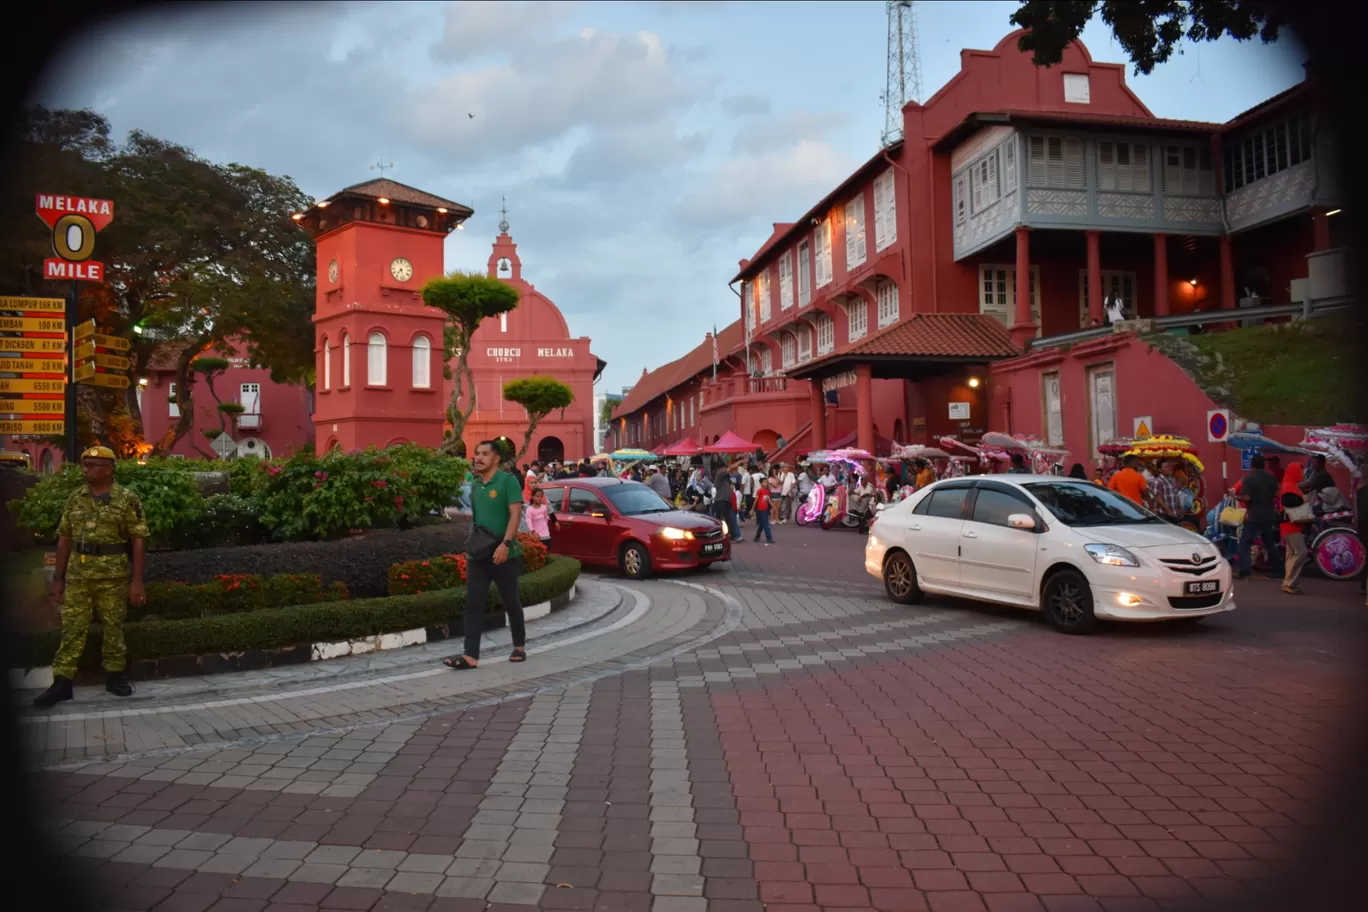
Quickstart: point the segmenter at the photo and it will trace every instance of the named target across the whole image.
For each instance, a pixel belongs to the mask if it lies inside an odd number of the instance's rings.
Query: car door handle
[[[907,527],[909,531],[917,532],[921,532],[921,526],[913,524]]]
[[[974,531],[966,531],[962,533],[964,538],[976,539],[977,535]]]

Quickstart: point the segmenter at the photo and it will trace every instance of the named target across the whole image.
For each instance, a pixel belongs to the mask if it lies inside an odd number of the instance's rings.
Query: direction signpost
[[[68,340],[75,350],[77,340],[96,334],[93,320],[80,327],[86,332],[77,335],[76,319],[79,302],[79,281],[103,282],[105,277],[104,263],[93,260],[96,234],[112,221],[114,213],[113,201],[55,194],[38,194],[35,209],[38,216],[51,230],[54,257],[44,260],[44,277],[53,280],[69,280],[68,293],[63,307],[42,310],[58,310],[64,314],[59,348],[39,348],[26,351],[65,352]],[[76,357],[63,360],[64,390],[64,420],[57,430],[8,431],[8,433],[58,433],[66,431],[66,461],[73,462],[77,459]],[[25,425],[55,424],[51,422],[23,421]],[[104,347],[95,339],[91,352]],[[127,359],[119,358],[123,363],[127,370]],[[110,386],[114,384],[101,383],[93,385]],[[96,365],[92,364],[91,371],[93,377]]]

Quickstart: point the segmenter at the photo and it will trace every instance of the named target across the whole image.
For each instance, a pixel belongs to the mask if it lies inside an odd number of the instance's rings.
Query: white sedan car
[[[1101,620],[1156,621],[1203,617],[1235,609],[1231,567],[1210,541],[1169,523],[1126,498],[1094,483],[1062,477],[1008,474],[950,479],[936,482],[903,501],[880,512],[869,533],[865,555],[866,571],[883,580],[888,597],[901,604],[916,603],[928,592],[1042,610],[1051,625],[1064,633],[1087,633]]]

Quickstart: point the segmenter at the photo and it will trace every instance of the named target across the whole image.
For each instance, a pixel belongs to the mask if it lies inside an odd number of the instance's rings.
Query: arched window
[[[412,386],[416,389],[426,389],[431,388],[431,341],[424,335],[419,335],[414,338],[412,345]]]
[[[323,339],[322,354],[322,388],[328,391],[331,387],[331,352],[329,342],[326,337]]]
[[[40,469],[43,474],[51,474],[54,469],[54,462],[53,453],[51,449],[43,451],[40,461]]]
[[[344,332],[341,337],[342,355],[342,387],[349,387],[351,383],[351,358],[350,353],[351,347],[349,333]]]
[[[379,332],[374,332],[369,335],[368,345],[367,384],[371,386],[383,386],[387,384],[387,344],[384,335]]]

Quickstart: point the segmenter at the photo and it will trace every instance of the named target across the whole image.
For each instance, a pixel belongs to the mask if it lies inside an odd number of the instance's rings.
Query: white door
[[[905,525],[905,547],[912,556],[919,581],[935,586],[952,587],[960,585],[960,535],[963,524],[962,513],[971,485],[966,483],[936,488],[914,508]]]
[[[979,484],[971,511],[961,530],[961,587],[980,592],[991,598],[1002,598],[1035,604],[1035,570],[1040,536],[1034,531],[1008,528],[1007,517],[1013,514],[1027,514],[1042,522],[1030,503],[1006,487]]]
[[[1099,448],[1115,440],[1116,436],[1115,375],[1110,364],[1105,367],[1089,369],[1090,421],[1092,439],[1092,458],[1101,459]]]
[[[260,385],[256,383],[242,383],[240,389],[240,403],[243,407],[245,414],[254,415],[259,414],[260,394]]]

